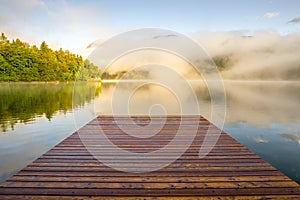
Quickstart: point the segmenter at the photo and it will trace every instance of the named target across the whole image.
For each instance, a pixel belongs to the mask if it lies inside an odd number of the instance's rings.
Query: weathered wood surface
[[[0,185],[0,199],[103,199],[112,199],[116,198],[131,199],[150,199],[154,197],[158,199],[170,198],[191,199],[212,199],[216,198],[225,199],[267,199],[271,198],[286,199],[300,199],[300,186],[225,133],[221,134],[216,145],[206,157],[199,159],[198,153],[209,126],[218,129],[203,117],[193,116],[169,116],[161,131],[151,138],[136,138],[123,133],[115,123],[113,117],[106,116],[96,118],[80,129],[80,136],[76,132],[19,172]],[[156,171],[144,173],[131,173],[118,171],[106,166],[93,157],[87,150],[80,139],[82,137],[91,144],[95,144],[95,152],[99,147],[93,138],[100,126],[110,140],[121,148],[131,151],[143,153],[156,150],[163,147],[173,139],[180,123],[184,124],[183,129],[188,131],[195,122],[199,124],[197,134],[192,144],[180,158],[166,167]],[[150,120],[146,117],[139,116],[133,117],[137,124],[145,127],[140,134],[147,133],[147,125]],[[132,126],[127,124],[128,117],[118,117],[128,130],[135,131]],[[122,160],[118,160],[119,164],[135,161],[129,156],[125,156]],[[159,162],[167,157],[171,152],[155,158],[150,162]],[[158,125],[163,122],[162,118],[156,117],[153,122]],[[106,146],[102,146],[100,151],[105,151]],[[182,142],[186,138],[182,136]],[[179,145],[173,148],[181,148]]]

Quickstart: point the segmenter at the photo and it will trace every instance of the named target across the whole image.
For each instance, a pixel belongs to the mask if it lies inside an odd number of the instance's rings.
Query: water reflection
[[[300,82],[279,82],[226,82],[225,86],[227,94],[227,105],[229,113],[226,118],[228,123],[232,122],[243,121],[255,125],[269,125],[270,123],[299,124],[300,116],[299,104],[300,96]]]
[[[227,104],[228,114],[227,112],[225,131],[247,147],[288,176],[300,184],[300,147],[299,143],[300,135],[300,112],[299,108],[300,96],[300,82],[231,82],[226,84],[227,94],[228,99]]]
[[[188,91],[183,85],[187,83],[174,82],[172,87],[179,88],[180,93],[176,93],[168,88],[164,86],[156,84],[148,84],[147,81],[125,81],[121,82],[108,82],[102,84],[102,95],[94,100],[93,108],[92,108],[97,115],[101,114],[108,115],[112,114],[121,115],[127,114],[127,110],[115,108],[113,104],[128,108],[129,113],[133,115],[148,115],[151,111],[152,105],[161,105],[165,110],[163,114],[182,114],[182,109],[183,105],[186,107],[185,114],[198,114],[199,112],[193,108],[195,103],[192,98],[195,93],[197,97],[199,109],[201,109],[201,113],[210,113],[210,98],[208,90],[204,82],[202,81],[189,83],[192,89]],[[123,97],[119,95],[122,98],[114,98],[115,92],[124,93]],[[126,98],[128,93],[131,93],[131,98]],[[133,92],[132,88],[134,88],[137,87]],[[140,87],[136,86],[140,85]]]
[[[0,84],[0,122],[3,130],[10,134],[0,134],[0,182],[4,180],[49,149],[74,131],[74,115],[80,117],[76,119],[76,124],[84,125],[96,115],[101,114],[112,114],[112,106],[113,94],[116,83],[103,83],[101,88],[94,83],[77,83],[72,97],[74,83],[46,84],[14,84]],[[225,126],[225,131],[264,159],[289,176],[300,183],[300,112],[299,108],[300,96],[300,82],[250,82],[226,81],[225,86],[227,98],[227,110]],[[173,93],[158,85],[150,84],[141,87],[133,93],[129,103],[122,98],[114,99],[120,107],[127,105],[131,114],[148,114],[152,105],[160,103],[168,114],[180,114],[180,104]],[[210,118],[210,97],[204,82],[190,81],[191,85],[197,96],[201,115]],[[183,104],[191,105],[190,92],[182,90]],[[130,89],[133,82],[124,82],[119,86],[125,92]],[[174,83],[175,87],[180,87],[180,83]],[[16,128],[13,132],[9,127]],[[189,113],[194,114],[192,108]]]
[[[264,126],[273,123],[294,124],[299,122],[300,110],[298,109],[300,98],[300,82],[251,82],[225,81],[225,85],[227,100],[227,108],[226,123],[240,122],[244,122],[258,126]],[[94,106],[94,111],[99,114],[113,114],[111,101],[117,101],[121,105],[126,106],[124,102],[129,105],[130,114],[148,114],[152,104],[160,104],[165,107],[168,114],[180,114],[180,106],[174,94],[163,87],[155,85],[145,85],[134,92],[129,100],[120,98],[116,99],[112,98],[115,91],[116,83],[102,83],[102,95],[95,99]],[[209,118],[211,111],[211,105],[210,96],[204,81],[189,81],[197,96],[201,114]],[[133,82],[123,82],[118,84],[120,89],[125,91],[131,89],[133,84],[141,84]],[[191,100],[190,95],[193,95],[188,91],[182,91],[181,96],[185,96],[183,104],[191,105]],[[176,87],[180,87],[180,83],[174,83]],[[194,114],[194,110],[190,109],[190,114]],[[116,113],[120,115],[125,113]]]
[[[294,141],[298,143],[299,146],[300,144],[300,135],[299,135],[296,133],[282,133],[284,134],[280,134],[285,140],[290,141]]]
[[[300,183],[300,147],[299,143],[300,139],[300,112],[299,108],[300,96],[300,82],[253,82],[225,81],[225,86],[227,98],[227,109],[226,120],[224,130],[244,145],[296,181]],[[129,102],[123,98],[113,99],[123,106],[128,105],[131,114],[149,114],[152,104],[161,104],[165,109],[168,114],[180,114],[180,105],[176,100],[175,96],[164,88],[158,87],[154,85],[148,85],[139,88],[132,96]],[[104,94],[96,98],[92,107],[93,111],[98,114],[113,114],[111,101],[116,83],[104,83],[102,89]],[[211,114],[211,105],[209,93],[204,82],[198,81],[190,81],[192,86],[197,95],[200,111],[202,115],[209,119]],[[191,104],[188,91],[183,91],[185,98],[183,103],[187,105]],[[128,85],[136,83],[130,82],[122,82],[122,90],[126,90],[130,88]],[[176,83],[179,88],[181,83]],[[189,111],[193,115],[193,109]]]
[[[76,107],[82,106],[87,102],[89,103],[94,97],[99,95],[102,87],[97,87],[97,84],[93,83],[83,82],[81,83],[76,83],[76,87],[74,87],[74,83],[38,83],[34,84],[26,83],[4,83],[0,84],[0,119],[1,131],[4,132],[10,129],[13,130],[18,123],[23,123],[28,124],[37,118],[44,115],[50,120],[57,111],[61,111],[65,114],[68,110],[72,110],[72,106]],[[79,95],[72,96],[73,90],[74,88]]]
[[[24,83],[4,83],[0,84],[0,122],[2,132],[15,128],[18,123],[30,123],[38,117],[45,115],[46,118],[50,120],[57,111],[66,112],[90,102],[94,99],[90,109],[96,114],[113,114],[112,108],[113,94],[117,83],[103,83],[101,87],[95,83],[81,82],[83,83],[76,83],[76,88],[73,83],[61,83],[57,84],[53,83],[32,84]],[[225,84],[227,99],[227,105],[226,126],[243,122],[250,126],[265,128],[269,127],[273,123],[277,123],[287,125],[299,125],[300,121],[300,110],[298,109],[300,98],[300,82],[247,82],[227,81]],[[152,84],[148,85],[146,84],[136,90],[129,101],[121,98],[114,99],[120,107],[128,106],[129,110],[131,114],[148,114],[152,105],[159,104],[163,106],[168,114],[180,114],[181,110],[180,103],[191,105],[190,92],[182,90],[181,96],[184,96],[184,102],[180,102],[172,92],[161,86]],[[190,83],[196,93],[199,103],[200,113],[210,119],[211,109],[209,92],[204,82],[200,81],[191,81]],[[299,137],[297,129],[289,127],[288,131],[279,135],[286,140],[299,142]],[[141,84],[134,82],[124,82],[119,84],[119,88],[124,91],[128,90],[135,84]],[[266,143],[267,139],[256,138],[255,141]],[[180,83],[174,83],[175,87],[180,87]],[[190,114],[194,114],[194,110],[190,109]],[[123,113],[114,113],[117,114],[125,114]]]

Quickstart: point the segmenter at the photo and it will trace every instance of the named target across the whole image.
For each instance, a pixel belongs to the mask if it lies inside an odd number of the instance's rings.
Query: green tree
[[[8,40],[4,33],[2,33],[0,37],[0,43],[4,43],[8,42]]]
[[[100,69],[88,60],[85,60],[83,65],[78,75],[77,80],[80,80],[84,81],[89,80],[94,80],[100,78],[101,74],[101,73]]]
[[[97,67],[88,62],[84,62],[81,56],[73,54],[68,51],[64,51],[61,49],[57,51],[52,50],[46,43],[45,41],[41,43],[40,47],[32,46],[18,39],[14,40],[11,43],[7,38],[3,32],[0,37],[0,81],[71,81],[75,80],[82,66],[86,71],[82,80],[86,80],[95,79],[100,77],[100,73]]]

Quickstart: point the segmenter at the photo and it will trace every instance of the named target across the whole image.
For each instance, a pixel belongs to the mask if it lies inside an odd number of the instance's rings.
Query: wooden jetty
[[[46,153],[0,185],[0,199],[117,199],[163,199],[167,198],[190,199],[300,199],[300,186],[228,135],[222,132],[216,144],[209,154],[203,158],[199,158],[198,153],[209,125],[217,130],[215,126],[202,117],[196,116],[169,116],[165,118],[157,117],[155,121],[159,126],[166,121],[159,133],[149,138],[138,138],[127,135],[117,126],[112,116],[97,117],[80,129],[81,133],[87,133],[87,137],[93,142],[91,135],[96,133],[100,125],[110,140],[123,149],[139,152],[152,151],[169,143],[181,123],[185,124],[184,129],[188,130],[190,121],[199,123],[197,134],[192,143],[181,157],[166,167],[156,171],[140,173],[131,173],[116,170],[107,166],[95,159],[84,146],[77,131]],[[149,122],[149,118],[142,116],[130,117],[138,124],[145,127]],[[158,162],[166,158],[166,154],[152,162]],[[123,162],[132,162],[128,156]],[[129,117],[122,117],[125,124]],[[130,124],[125,127],[130,130]],[[143,132],[147,132],[146,128]]]

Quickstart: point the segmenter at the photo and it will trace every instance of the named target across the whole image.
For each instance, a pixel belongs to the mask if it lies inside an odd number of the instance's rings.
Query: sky
[[[52,48],[56,49],[63,48],[79,54],[90,44],[96,40],[105,40],[117,34],[130,30],[150,27],[168,29],[185,34],[190,35],[201,32],[238,32],[248,36],[260,31],[270,31],[275,32],[281,35],[287,35],[300,32],[300,0],[294,0],[183,0],[81,0],[0,0],[0,32],[4,32],[10,39],[18,38],[29,43],[39,45],[43,40]]]

